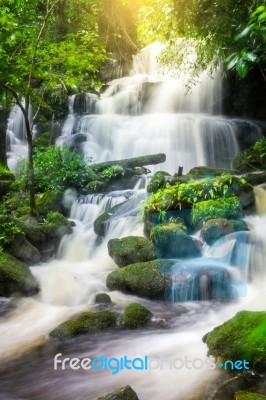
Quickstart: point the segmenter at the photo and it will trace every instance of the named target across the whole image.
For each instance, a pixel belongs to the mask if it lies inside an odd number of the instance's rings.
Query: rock
[[[215,219],[211,219],[204,223],[203,226],[201,230],[201,235],[205,242],[210,245],[223,236],[227,235],[235,231],[234,227],[228,219],[224,218],[219,218]]]
[[[37,248],[32,245],[31,243],[26,240],[24,235],[22,234],[16,234],[9,245],[7,250],[11,255],[15,257],[19,260],[24,262],[29,265],[37,264],[41,261],[41,257],[40,253]]]
[[[191,169],[188,174],[189,175],[193,177],[193,179],[198,178],[214,177],[224,175],[222,174],[227,174],[236,175],[240,174],[240,173],[237,168],[235,170],[231,169],[215,168],[208,167],[204,166],[199,166]]]
[[[7,253],[0,253],[0,296],[7,297],[12,295],[17,294],[28,296],[38,293],[39,289],[38,284],[36,280],[30,271],[29,267],[25,264]]]
[[[148,323],[152,316],[152,313],[142,305],[138,303],[133,303],[126,307],[126,308],[123,313],[122,318],[122,322],[125,328],[140,328],[144,327]]]
[[[13,221],[22,229],[22,230],[25,234],[26,239],[38,249],[40,249],[44,243],[45,241],[45,234],[42,227],[39,223],[37,219],[29,215],[25,215]]]
[[[231,360],[234,362],[238,360],[245,360],[249,362],[249,367],[258,372],[265,371],[266,363],[266,312],[242,311],[238,313],[231,319],[227,321],[222,325],[218,326],[208,333],[207,338],[208,354],[220,359],[222,362],[226,360]]]
[[[245,180],[246,178],[247,182],[254,186],[259,185],[265,183],[266,183],[266,171],[259,173],[250,173],[245,175]]]
[[[95,299],[95,303],[98,304],[112,304],[112,301],[109,295],[105,293],[98,293],[97,295],[96,293]]]
[[[249,229],[247,225],[244,221],[240,220],[230,220],[230,223],[233,227],[235,232],[244,231],[250,230]]]
[[[117,211],[124,203],[125,202],[118,204],[111,208],[107,211],[101,214],[94,222],[94,229],[95,233],[99,236],[105,236],[105,232],[108,221]]]
[[[80,335],[84,335],[88,333],[94,333],[114,327],[116,324],[116,313],[109,311],[98,311],[96,312],[84,312],[62,323],[49,333],[50,337],[61,339],[74,337]]]
[[[166,182],[166,176],[170,176],[167,172],[161,171],[157,171],[152,177],[147,187],[148,194],[149,193],[154,193],[161,188],[162,188],[165,186]]]
[[[111,239],[108,243],[108,251],[109,255],[119,267],[123,267],[130,264],[148,261],[156,259],[156,252],[153,243],[147,239],[143,237],[130,236],[120,239]]]
[[[134,391],[130,386],[125,386],[113,392],[108,394],[105,396],[98,397],[96,400],[139,400],[137,395]]]
[[[171,286],[171,281],[167,274],[168,271],[174,263],[169,260],[154,260],[154,261],[132,264],[114,271],[107,276],[106,286],[111,290],[119,290],[125,293],[132,293],[143,297],[157,299],[163,299],[165,289]]]
[[[105,188],[106,186],[104,182],[97,180],[96,180],[87,184],[86,189],[86,193],[100,193],[105,191]]]
[[[42,248],[42,260],[46,260],[53,256],[56,253],[61,240],[64,235],[72,234],[73,230],[71,222],[66,219],[61,213],[57,212],[49,212],[43,226],[43,230],[45,234],[45,238],[46,238],[44,246]]]
[[[199,251],[193,238],[189,236],[186,232],[186,228],[182,224],[173,222],[170,222],[159,225],[156,225],[152,230],[151,235],[155,245],[158,258],[179,258],[194,257],[199,255]]]
[[[235,395],[234,400],[266,400],[266,396],[263,395],[259,393],[249,392],[237,392]]]
[[[13,182],[15,181],[15,177],[14,173],[7,168],[8,167],[2,167],[4,166],[0,165],[0,181],[6,181]]]
[[[50,191],[42,194],[36,199],[37,209],[39,215],[46,217],[47,214],[51,211],[55,211],[64,213],[63,200],[64,193],[59,191]]]

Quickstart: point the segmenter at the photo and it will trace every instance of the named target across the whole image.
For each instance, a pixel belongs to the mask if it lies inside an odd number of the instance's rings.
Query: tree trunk
[[[106,162],[94,164],[90,167],[99,173],[100,172],[112,166],[117,165],[121,166],[124,168],[128,168],[143,167],[143,166],[159,164],[165,162],[166,158],[166,155],[162,153],[158,153],[160,154],[155,154],[143,156],[120,160]]]
[[[8,112],[5,110],[0,110],[0,164],[7,167],[6,144],[6,133],[8,116]]]

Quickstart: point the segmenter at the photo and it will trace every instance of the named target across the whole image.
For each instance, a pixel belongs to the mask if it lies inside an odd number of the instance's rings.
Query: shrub
[[[79,188],[85,186],[88,182],[88,177],[87,166],[81,155],[71,150],[66,146],[60,148],[53,145],[48,147],[47,147],[45,152],[41,149],[35,149],[34,163],[35,171],[36,189],[42,192],[53,190],[62,190],[71,186]],[[19,165],[19,180],[23,189],[28,189],[28,171],[27,162],[23,161]]]
[[[3,248],[10,243],[13,239],[15,235],[22,232],[21,228],[14,223],[8,216],[1,215],[0,218],[1,231],[0,236],[0,248]]]

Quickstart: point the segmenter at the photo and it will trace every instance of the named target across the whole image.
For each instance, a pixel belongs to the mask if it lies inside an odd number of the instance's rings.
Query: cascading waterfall
[[[62,131],[62,136],[58,138],[58,145],[74,139],[75,134],[83,135],[84,141],[81,146],[85,159],[97,162],[127,158],[160,152],[167,154],[166,163],[150,168],[153,171],[162,169],[170,173],[175,173],[179,164],[187,172],[196,165],[230,168],[233,159],[239,151],[239,143],[243,129],[241,125],[241,121],[224,118],[221,114],[222,94],[222,83],[221,70],[216,71],[211,78],[208,73],[204,72],[199,76],[198,81],[188,92],[181,80],[174,79],[169,75],[160,73],[160,67],[155,59],[162,45],[157,43],[147,46],[134,60],[131,76],[117,79],[109,83],[108,87],[98,100],[94,94],[89,94],[76,100],[76,107],[72,96],[69,100],[71,111]],[[250,128],[250,142],[253,143],[261,134],[259,126],[251,121],[245,121]]]
[[[0,322],[0,335],[2,342],[0,354],[3,361],[16,359],[15,363],[7,364],[2,376],[0,393],[3,399],[22,398],[29,400],[63,399],[94,400],[98,396],[126,384],[132,385],[141,399],[166,400],[199,400],[220,372],[203,370],[173,369],[167,367],[151,371],[124,371],[116,375],[111,375],[110,371],[87,373],[80,371],[53,371],[52,362],[55,350],[49,347],[25,360],[21,355],[46,343],[49,332],[60,323],[81,311],[95,309],[94,300],[96,293],[108,291],[105,284],[106,276],[117,267],[107,254],[107,243],[110,238],[132,235],[142,235],[142,225],[138,219],[139,201],[145,197],[145,191],[137,187],[133,190],[83,196],[73,201],[70,218],[75,224],[73,234],[64,237],[60,245],[58,259],[30,268],[41,286],[41,292],[32,298],[16,300],[16,307]],[[97,162],[165,151],[167,157],[167,164],[156,167],[174,173],[180,164],[187,170],[196,165],[229,166],[238,149],[238,122],[214,115],[219,112],[220,85],[219,74],[212,80],[202,76],[203,83],[193,89],[193,95],[188,95],[170,80],[159,81],[153,72],[156,65],[149,56],[153,52],[150,46],[148,54],[144,52],[134,62],[134,71],[139,73],[112,83],[100,100],[90,96],[81,107],[83,112],[77,113],[75,107],[76,95],[70,98],[69,116],[65,123],[58,144],[70,139],[77,133],[87,136],[83,151],[86,158],[92,158]],[[263,204],[266,198],[264,187],[255,189],[260,215],[246,218],[251,230],[226,236],[222,242],[209,246],[202,244],[202,256],[182,263],[181,274],[173,274],[175,281],[169,292],[169,300],[186,302],[161,303],[143,299],[115,291],[109,293],[118,312],[131,302],[141,302],[152,310],[157,319],[166,320],[168,329],[161,329],[139,332],[114,332],[71,342],[62,352],[68,357],[104,356],[109,357],[138,356],[165,357],[169,359],[200,358],[205,359],[207,350],[201,339],[204,334],[242,309],[263,310],[266,306],[264,297],[266,244],[265,236],[266,220]],[[223,289],[220,285],[229,277],[233,281],[243,282],[246,293],[241,289],[243,297],[228,304],[209,303],[209,292],[215,288],[218,300]],[[100,239],[94,232],[94,222],[97,217],[117,204],[123,204],[105,226],[105,237]],[[260,135],[258,125],[247,122],[254,131],[252,141]],[[202,302],[194,302],[196,292]],[[202,268],[202,274],[196,274],[194,270]],[[176,260],[176,266],[180,269],[180,260]],[[239,290],[234,284],[232,290]]]

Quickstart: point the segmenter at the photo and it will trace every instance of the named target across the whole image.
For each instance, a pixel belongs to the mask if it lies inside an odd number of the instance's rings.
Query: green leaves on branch
[[[259,65],[264,78],[266,80],[265,74],[266,66],[265,67],[266,59],[266,6],[261,5],[251,14],[247,25],[235,37],[236,44],[240,49],[237,51],[232,53],[227,59],[227,69],[235,69],[241,78],[245,77],[255,64]]]

